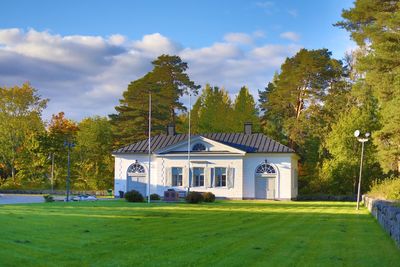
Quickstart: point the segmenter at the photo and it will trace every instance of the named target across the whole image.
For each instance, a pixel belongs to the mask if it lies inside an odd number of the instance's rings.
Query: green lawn
[[[322,202],[273,202],[227,201],[202,205],[176,204],[135,204],[122,201],[99,201],[95,203],[54,203],[7,205],[0,206],[0,223],[1,227],[0,250],[0,266],[183,266],[400,266],[400,250],[365,209],[355,212],[354,203]]]

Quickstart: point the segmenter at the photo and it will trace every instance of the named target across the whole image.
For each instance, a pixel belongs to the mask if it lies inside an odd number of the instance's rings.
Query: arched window
[[[259,165],[256,170],[256,174],[263,175],[276,175],[276,171],[274,167],[268,163],[266,162]]]
[[[136,161],[136,162],[132,164],[129,166],[127,171],[129,175],[136,174],[141,174],[145,173],[145,168],[140,164]]]
[[[201,143],[198,143],[194,145],[192,149],[194,151],[205,151],[206,149],[205,145]]]

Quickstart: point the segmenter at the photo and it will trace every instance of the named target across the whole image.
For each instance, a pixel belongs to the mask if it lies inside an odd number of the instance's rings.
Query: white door
[[[275,197],[275,178],[265,177],[256,177],[255,191],[255,195],[256,199],[274,199]]]
[[[144,196],[148,195],[147,194],[147,186],[145,176],[128,176],[127,186],[127,191],[135,190],[139,192]]]

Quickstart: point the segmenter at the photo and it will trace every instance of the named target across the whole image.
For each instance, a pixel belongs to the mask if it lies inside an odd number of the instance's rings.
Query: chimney
[[[252,134],[252,123],[250,122],[245,122],[244,125],[244,133],[247,134]]]
[[[168,124],[167,129],[167,135],[170,136],[174,136],[175,134],[175,125],[173,124]]]

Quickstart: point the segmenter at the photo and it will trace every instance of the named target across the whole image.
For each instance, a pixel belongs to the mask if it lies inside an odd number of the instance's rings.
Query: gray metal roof
[[[248,153],[296,153],[293,149],[283,145],[278,142],[271,139],[266,135],[259,133],[248,134],[242,133],[211,133],[209,134],[205,134],[191,135],[191,138],[201,136],[221,143],[244,151]],[[178,134],[171,136],[163,134],[152,137],[151,147],[151,151],[155,151],[181,142],[187,140],[188,134]],[[114,151],[113,154],[148,153],[148,140],[146,139],[133,144],[128,145]]]

